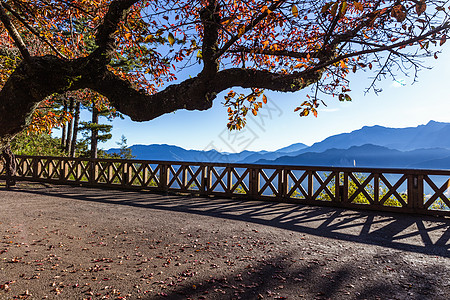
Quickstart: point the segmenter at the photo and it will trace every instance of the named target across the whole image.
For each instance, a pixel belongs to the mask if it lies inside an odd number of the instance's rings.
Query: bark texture
[[[68,155],[70,152],[70,151],[72,143],[72,133],[73,129],[74,119],[72,118],[68,123],[67,138],[65,146],[65,151]],[[69,111],[73,116],[74,104],[74,100],[71,96],[71,98],[69,98]]]
[[[6,148],[2,150],[2,156],[5,162],[5,167],[6,183],[6,187],[9,188],[15,185],[16,183],[15,176],[14,178],[16,171],[16,166],[15,157],[9,146],[6,147]]]
[[[92,128],[91,134],[90,157],[95,159],[96,157],[97,159],[98,143],[98,129],[94,128]],[[93,102],[92,109],[92,117],[91,124],[93,124],[97,125],[99,121],[99,114],[97,109],[96,108],[94,103]]]
[[[62,128],[61,143],[61,148],[64,149],[65,149],[66,138],[67,124],[63,124]],[[66,99],[63,99],[63,110],[66,112],[68,110],[67,101]]]
[[[80,105],[81,105],[79,101],[76,102],[75,111],[73,128],[73,132],[72,141],[70,149],[70,157],[75,157],[75,148],[77,140],[79,123],[80,121]]]

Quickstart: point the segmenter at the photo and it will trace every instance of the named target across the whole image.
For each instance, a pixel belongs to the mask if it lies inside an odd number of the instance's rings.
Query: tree
[[[119,157],[123,159],[131,159],[136,157],[132,154],[132,149],[128,147],[126,138],[123,134],[121,137],[121,141],[120,142],[116,142],[116,144],[120,146],[119,153]]]
[[[63,98],[63,111],[69,113],[69,121],[61,126],[62,131],[61,138],[61,147],[70,157],[74,157],[77,140],[80,114],[81,104],[81,100],[76,99],[73,97],[68,97],[68,99]],[[67,101],[69,103],[67,106]]]
[[[51,136],[50,134],[46,133],[38,133],[22,131],[11,143],[11,149],[15,154],[22,155],[32,155],[55,156],[64,156],[64,152],[60,145],[60,140]]]
[[[84,142],[90,145],[90,149],[89,153],[91,158],[97,158],[98,146],[98,142],[105,142],[112,138],[111,132],[112,128],[112,125],[104,124],[99,123],[99,116],[108,117],[110,112],[105,108],[98,107],[94,101],[91,108],[92,118],[90,122],[81,122],[80,130],[85,132],[84,133],[85,138]]]
[[[136,157],[132,154],[132,149],[128,147],[126,137],[123,135],[122,134],[120,142],[116,142],[117,145],[120,146],[118,154],[117,152],[109,154],[108,154],[111,158],[124,159],[132,159]]]
[[[89,124],[97,124],[99,114],[106,117],[110,120],[118,116],[123,117],[113,108],[109,107],[106,99],[97,93],[87,90],[83,90],[78,92],[69,92],[62,95],[57,103],[60,102],[58,108],[60,111],[59,115],[65,117],[62,119],[66,122],[58,126],[62,128],[61,143],[61,148],[71,157],[75,157],[75,149],[77,148],[78,130],[86,130],[96,134],[98,130],[102,131],[106,133],[110,131],[112,127],[111,125],[100,125],[100,128],[95,129]],[[81,105],[90,109],[93,113],[93,120],[90,122],[82,122],[82,128],[79,128],[80,124],[80,117]],[[104,141],[109,139],[112,135],[101,137]],[[95,138],[95,142],[99,140],[99,138]]]
[[[66,124],[63,124],[62,128],[61,143],[61,148],[64,149],[65,149],[66,141],[66,134],[67,128]],[[68,110],[68,107],[66,99],[64,99],[62,100],[63,110],[66,111]]]
[[[81,105],[80,101],[77,101],[75,106],[75,110],[73,126],[73,133],[70,150],[69,156],[71,157],[75,157],[75,151],[77,140],[79,128],[80,118],[80,113]]]
[[[415,72],[421,67],[420,57],[436,55],[439,46],[445,43],[449,27],[448,12],[444,2],[433,0],[337,1],[315,1],[199,0],[159,1],[137,0],[56,1],[32,0],[27,1],[3,0],[0,4],[2,57],[11,63],[2,65],[0,73],[3,81],[0,93],[0,140],[2,150],[15,135],[30,124],[34,110],[51,95],[88,88],[105,96],[112,106],[135,121],[146,121],[179,109],[196,110],[208,110],[219,92],[228,91],[225,103],[228,107],[230,129],[240,129],[245,123],[245,115],[249,112],[255,113],[268,100],[263,94],[264,89],[285,92],[294,92],[312,86],[312,94],[296,108],[301,115],[316,114],[321,93],[333,95],[342,101],[350,100],[347,74],[364,69],[374,72],[375,80],[407,70],[411,66]],[[199,62],[201,69],[198,74],[171,85],[165,83],[178,78],[173,72],[183,70]],[[236,87],[248,89],[249,94],[238,94],[230,89]],[[87,47],[87,41],[95,41],[95,47]],[[131,57],[134,61],[132,65],[127,63]],[[74,25],[82,21],[84,26]]]

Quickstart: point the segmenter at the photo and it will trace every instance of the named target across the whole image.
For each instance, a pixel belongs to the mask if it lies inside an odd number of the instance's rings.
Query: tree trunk
[[[72,117],[68,124],[67,136],[66,140],[65,151],[68,155],[69,154],[71,146],[72,136],[73,122],[74,104],[74,100],[71,96],[69,99],[69,111],[72,116]]]
[[[10,146],[8,145],[2,152],[3,159],[5,160],[6,183],[6,188],[8,189],[16,184],[15,176],[16,170],[15,156],[11,150]]]
[[[74,119],[73,128],[73,133],[70,150],[70,157],[75,157],[75,151],[77,139],[78,129],[79,125],[80,113],[80,103],[78,100],[76,103]]]
[[[96,126],[98,123],[99,119],[98,112],[95,106],[95,104],[93,104],[92,109],[92,120],[91,125],[93,125],[91,136],[91,158],[97,158],[97,154],[98,136],[98,130],[96,127]]]
[[[62,127],[61,145],[61,148],[64,149],[65,149],[66,135],[66,125],[65,123]],[[63,99],[63,108],[64,112],[67,112],[68,106],[67,108],[67,103],[66,99]]]

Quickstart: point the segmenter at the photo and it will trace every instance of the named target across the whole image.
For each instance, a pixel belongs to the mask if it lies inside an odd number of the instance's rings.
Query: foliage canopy
[[[267,102],[264,89],[291,93],[311,86],[312,92],[296,109],[301,115],[316,114],[320,95],[329,93],[342,101],[350,100],[348,74],[365,69],[374,72],[373,90],[378,79],[409,70],[415,72],[421,67],[420,58],[435,55],[446,40],[449,26],[447,2],[434,0],[388,0],[380,1],[358,0],[313,1],[203,0],[156,1],[144,0],[88,0],[60,1],[34,0],[1,0],[0,5],[0,37],[2,45],[0,52],[0,135],[3,145],[32,121],[35,110],[53,95],[69,92],[82,92],[89,89],[106,97],[113,108],[137,121],[150,120],[178,109],[203,110],[210,108],[218,93],[226,90],[225,103],[228,108],[230,129],[240,129],[245,123],[245,115],[250,112],[256,115],[259,108]],[[238,94],[231,89],[237,87],[248,89],[248,94]]]

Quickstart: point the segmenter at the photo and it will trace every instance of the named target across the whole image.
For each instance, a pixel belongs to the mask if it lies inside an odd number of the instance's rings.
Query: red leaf
[[[425,0],[423,0],[419,1],[416,5],[416,8],[415,8],[418,15],[419,16],[424,12],[425,12],[427,6],[426,5]]]
[[[403,5],[399,4],[395,6],[394,6],[391,12],[391,16],[394,18],[399,22],[403,22],[406,18],[406,9]]]

